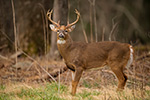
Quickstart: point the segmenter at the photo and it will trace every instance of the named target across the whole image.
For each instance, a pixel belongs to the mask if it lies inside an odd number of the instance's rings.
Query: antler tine
[[[47,15],[49,20],[50,21],[57,26],[60,27],[59,23],[54,22],[51,18],[51,17],[53,10],[53,8],[50,12],[50,10],[47,11]]]
[[[58,22],[59,26],[60,24],[60,19]]]
[[[74,22],[70,24],[68,23],[69,24],[65,27],[67,28],[77,23],[79,19],[80,15],[80,14],[76,8],[75,11],[76,15],[77,13],[77,18]]]

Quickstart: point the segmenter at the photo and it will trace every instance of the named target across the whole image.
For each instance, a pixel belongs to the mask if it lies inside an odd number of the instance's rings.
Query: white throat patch
[[[57,40],[57,44],[65,44],[67,42],[64,40],[59,40],[61,39]]]

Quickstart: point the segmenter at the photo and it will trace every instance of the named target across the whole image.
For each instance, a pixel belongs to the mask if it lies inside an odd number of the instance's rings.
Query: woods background
[[[80,20],[76,25],[76,29],[71,33],[71,37],[72,37],[74,41],[86,41],[83,33],[87,33],[86,34],[88,38],[88,42],[103,41],[101,40],[107,41],[109,40],[111,31],[114,31],[111,37],[111,41],[112,40],[129,43],[134,45],[143,44],[150,44],[150,0],[129,0],[131,1],[126,0],[14,0],[15,17],[17,38],[17,47],[21,48],[24,51],[31,55],[43,55],[54,54],[56,46],[56,40],[54,36],[50,34],[57,34],[51,32],[47,23],[48,21],[45,15],[48,9],[54,9],[54,13],[53,18],[56,21],[61,20],[61,24],[66,24],[66,20],[69,20],[71,22],[75,20],[76,16],[73,9],[78,9],[81,15]],[[14,52],[15,48],[14,44],[15,40],[14,34],[13,13],[11,0],[0,0],[0,53],[3,54],[10,52]],[[54,50],[50,47],[54,46]]]
[[[0,0],[0,100],[30,100],[28,99],[37,100],[106,100],[150,100],[150,0]],[[52,19],[57,22],[60,20],[61,25],[66,25],[67,21],[72,22],[76,20],[75,8],[79,11],[81,16],[74,30],[70,34],[74,41],[92,42],[107,41],[118,41],[131,44],[134,49],[135,58],[132,65],[127,69],[123,70],[128,77],[128,81],[124,90],[121,94],[116,92],[117,80],[109,67],[107,67],[85,71],[79,83],[77,95],[73,97],[70,93],[71,85],[71,77],[72,75],[70,70],[68,70],[64,62],[61,58],[57,50],[56,41],[56,32],[52,32],[49,27],[50,22],[48,20],[46,14],[49,9],[54,9]]]

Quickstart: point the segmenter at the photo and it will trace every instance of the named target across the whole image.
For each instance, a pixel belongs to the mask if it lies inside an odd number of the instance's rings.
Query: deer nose
[[[59,34],[59,38],[64,38],[64,35],[63,34]]]

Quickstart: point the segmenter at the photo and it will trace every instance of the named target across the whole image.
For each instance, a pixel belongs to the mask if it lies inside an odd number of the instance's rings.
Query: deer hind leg
[[[76,92],[76,89],[82,74],[83,70],[82,68],[78,68],[75,70],[75,74],[73,79],[72,77],[72,90],[71,94],[74,96]]]
[[[119,67],[115,68],[116,67],[112,68],[111,68],[114,73],[118,79],[118,87],[117,91],[123,90],[127,80],[127,76],[123,73],[123,67]]]

